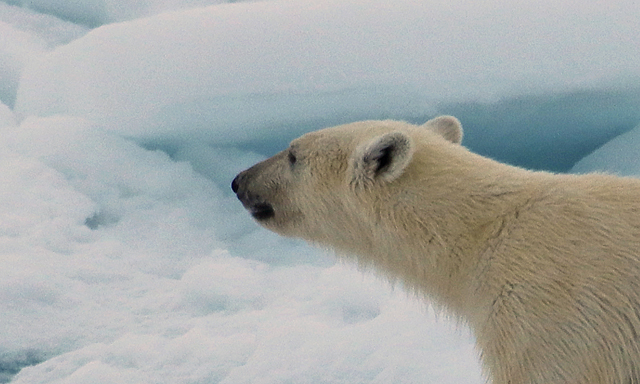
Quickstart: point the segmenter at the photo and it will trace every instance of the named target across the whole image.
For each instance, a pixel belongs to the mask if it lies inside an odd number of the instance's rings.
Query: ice
[[[637,175],[637,130],[624,134],[640,124],[639,9],[631,0],[598,2],[578,7],[568,1],[516,2],[338,0],[279,0],[225,4],[207,0],[85,1],[11,0],[0,5],[0,264],[0,382],[31,383],[425,383],[484,383],[470,331],[396,285],[298,241],[284,239],[257,227],[229,189],[230,180],[241,170],[286,147],[289,140],[309,130],[360,119],[396,118],[421,123],[441,112],[460,116],[465,128],[465,144],[477,152],[522,166],[563,172],[607,141],[611,141],[575,166],[577,172],[597,169]]]
[[[261,288],[265,286],[264,276],[267,269],[265,265],[255,262],[251,262],[240,257],[227,260],[212,262],[208,262],[201,264],[182,275],[181,280],[183,284],[182,304],[196,315],[206,315],[214,312],[225,311],[237,311],[246,307],[258,309],[263,307],[263,295]]]
[[[622,176],[640,176],[640,153],[638,150],[640,147],[640,125],[634,129],[619,136],[600,147],[591,154],[582,159],[574,165],[570,172],[574,173],[603,172],[615,174]]]
[[[425,321],[429,316],[423,305],[400,292],[392,293],[386,282],[364,276],[352,267],[304,262],[324,257],[297,254],[317,252],[292,244],[260,241],[263,253],[278,254],[279,264],[250,259],[257,256],[218,250],[216,228],[249,218],[244,215],[219,217],[223,195],[212,182],[194,172],[187,163],[171,160],[164,152],[148,151],[79,117],[58,116],[45,118],[28,118],[18,127],[5,129],[0,167],[6,180],[3,200],[12,203],[3,208],[1,299],[4,310],[0,319],[13,332],[3,335],[2,358],[13,365],[44,362],[24,369],[12,380],[17,383],[60,382],[172,383],[177,382],[250,382],[261,376],[264,383],[311,379],[318,382],[330,382],[351,377],[371,378],[383,382],[389,377],[406,378],[406,382],[420,382],[423,374],[450,380],[479,376],[471,341],[463,337],[456,342],[454,327]],[[430,354],[429,346],[448,333],[453,340],[453,348],[464,351],[466,358],[458,364],[469,368],[460,373],[413,366]],[[405,342],[410,350],[399,349],[391,368],[386,358]],[[443,362],[453,354],[442,350],[438,358]],[[427,329],[420,336],[425,345],[414,340],[419,329]],[[387,337],[371,339],[371,334],[388,333]]]
[[[549,170],[559,172],[567,172],[576,162],[596,149],[601,145],[617,136],[634,128],[640,121],[640,87],[628,87],[593,89],[548,94],[530,95],[510,98],[493,103],[471,102],[447,104],[439,109],[442,113],[454,115],[462,121],[465,131],[464,144],[474,151],[501,161],[531,169]]]
[[[295,136],[312,126],[370,116],[403,118],[437,112],[435,102],[458,100],[492,100],[534,91],[549,92],[610,83],[619,78],[640,78],[638,42],[640,11],[632,2],[618,1],[594,4],[589,7],[572,7],[563,2],[549,1],[534,7],[522,2],[473,4],[463,1],[428,3],[404,0],[392,4],[381,0],[372,3],[356,1],[274,1],[217,5],[104,26],[58,49],[23,71],[16,109],[21,116],[67,114],[84,117],[125,136],[147,139],[196,137],[218,144],[267,142],[277,126],[279,136]]]
[[[5,2],[46,14],[81,25],[94,28],[104,24],[134,19],[183,8],[192,8],[212,4],[226,3],[226,0],[141,0],[126,2],[115,0],[5,0]]]
[[[45,15],[38,15],[26,10],[0,2],[0,102],[12,107],[15,101],[19,78],[23,68],[29,61],[37,58],[44,52],[79,37],[86,32],[86,28],[64,22],[53,17]]]
[[[5,105],[0,102],[0,129],[4,129],[2,128],[7,127],[16,126],[17,124],[17,120],[13,112],[9,107]]]
[[[126,286],[139,276],[144,280],[172,279],[178,276],[200,257],[207,255],[216,243],[208,215],[214,211],[204,207],[216,205],[203,197],[215,201],[217,189],[194,173],[186,163],[174,163],[163,153],[146,151],[124,139],[100,132],[84,119],[61,116],[43,119],[27,118],[19,127],[4,129],[1,162],[3,180],[1,194],[6,204],[1,213],[2,250],[7,254],[2,260],[3,281],[11,281],[0,296],[13,304],[20,297],[27,311],[19,305],[2,314],[3,324],[13,324],[16,331],[4,337],[2,349],[34,349],[47,354],[59,352],[97,334],[91,330],[76,332],[86,321],[99,327],[102,320],[112,322],[122,315],[126,317],[130,307],[107,314],[118,306],[119,299],[102,308],[95,308],[99,287],[122,284]],[[198,209],[188,208],[197,196]],[[141,280],[139,288],[120,288],[146,290]],[[51,342],[44,341],[45,330]]]
[[[0,39],[0,67],[3,71],[0,75],[0,102],[12,106],[15,100],[18,82],[20,74],[24,66],[27,62],[35,53],[40,52],[44,49],[44,42],[26,33],[16,29],[10,25],[0,21],[0,35],[3,39]]]
[[[48,48],[53,48],[59,45],[67,43],[84,35],[90,29],[70,22],[67,22],[53,16],[39,13],[28,9],[0,2],[0,21],[10,25],[14,28],[24,32],[43,41]]]

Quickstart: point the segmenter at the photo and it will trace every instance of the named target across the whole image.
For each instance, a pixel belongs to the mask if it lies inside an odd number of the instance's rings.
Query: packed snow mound
[[[0,102],[0,129],[5,128],[3,127],[8,127],[17,125],[17,121],[15,116],[13,112],[9,107],[5,105]]]
[[[174,10],[199,7],[213,4],[226,3],[228,0],[140,0],[125,2],[117,0],[3,0],[7,3],[19,6],[44,14],[52,15],[58,18],[72,22],[76,24],[94,28],[103,24],[134,19]]]
[[[378,117],[403,117],[434,112],[433,102],[460,99],[487,99],[537,90],[570,89],[628,76],[638,76],[640,9],[631,1],[619,0],[577,8],[565,2],[545,1],[544,6],[522,2],[495,2],[471,3],[461,0],[438,2],[400,0],[391,4],[385,1],[282,1],[224,4],[104,26],[58,49],[24,69],[15,110],[22,116],[79,115],[118,133],[137,138],[201,136],[214,143],[232,143],[264,140],[276,128],[295,131],[298,124],[332,115],[353,119],[364,117],[379,105]]]
[[[596,150],[591,154],[582,159],[574,165],[570,172],[575,173],[602,172],[616,174],[622,176],[631,176],[640,177],[640,138],[640,125],[634,129],[619,136],[608,142]]]
[[[33,36],[36,36],[45,43],[48,48],[52,48],[69,42],[85,34],[90,30],[86,27],[62,20],[54,16],[39,13],[29,9],[7,4],[0,2],[0,22],[10,25],[14,28]]]
[[[163,314],[153,320],[144,320],[139,328],[104,342],[97,342],[51,359],[37,366],[23,369],[13,380],[16,384],[61,382],[68,383],[211,383],[230,384],[262,382],[267,384],[356,382],[369,383],[423,383],[425,376],[439,383],[481,383],[480,373],[473,359],[473,345],[469,342],[449,342],[447,336],[453,330],[448,325],[434,323],[424,324],[425,314],[400,294],[382,290],[376,281],[353,270],[337,266],[322,269],[297,267],[281,270],[269,270],[265,265],[248,263],[244,260],[217,255],[218,259],[190,270],[180,281],[164,282],[180,293],[172,297],[167,289],[167,301],[158,307],[167,306],[174,312],[179,312],[184,301],[206,311],[191,315],[188,307],[182,317],[168,318]],[[225,272],[231,272],[222,285],[230,281],[241,289],[230,289],[231,296],[222,296],[214,281]],[[192,286],[209,297],[203,304],[192,301]],[[460,369],[455,371],[439,368],[454,360]],[[251,277],[259,277],[261,285],[252,282]],[[234,307],[225,307],[225,302],[231,303]]]
[[[32,57],[41,52],[46,48],[44,42],[37,37],[33,36],[26,32],[21,31],[6,23],[0,21],[0,48],[0,68],[2,69],[0,73],[0,102],[12,106],[15,101],[18,85],[19,78],[23,68]]]
[[[111,340],[130,328],[133,313],[145,307],[150,311],[162,303],[171,282],[219,246],[212,223],[219,194],[215,187],[195,174],[187,164],[173,162],[163,153],[146,151],[134,144],[99,130],[85,119],[59,116],[45,119],[28,118],[18,127],[4,127],[0,144],[0,172],[3,176],[0,196],[5,203],[0,213],[0,246],[3,256],[0,261],[0,302],[3,308],[0,320],[11,331],[3,334],[0,350],[0,366],[4,368],[21,361],[35,362],[99,341]],[[125,303],[117,297],[137,298]]]
[[[20,76],[24,66],[44,53],[58,45],[66,43],[86,33],[86,29],[57,19],[46,15],[39,15],[23,9],[0,2],[0,102],[12,107],[15,101]]]
[[[595,89],[521,96],[488,103],[475,101],[447,104],[439,107],[440,113],[453,115],[461,120],[465,131],[464,144],[473,151],[500,161],[531,169],[559,172],[566,172],[578,161],[605,143],[617,136],[632,129],[640,123],[640,86],[630,87]],[[426,116],[414,122],[421,123],[427,120]]]
[[[479,383],[483,381],[472,339],[465,329],[435,315],[420,301],[352,266],[337,264],[331,256],[258,228],[229,189],[236,173],[286,146],[289,140],[309,130],[353,120],[395,118],[421,123],[441,112],[460,116],[465,128],[465,144],[475,151],[512,163],[565,171],[581,156],[640,123],[639,10],[632,0],[616,0],[577,7],[568,1],[516,2],[451,0],[447,1],[279,0],[226,4],[213,0],[147,0],[128,2],[112,0],[4,0],[0,8],[0,199],[0,286],[0,324],[11,331],[0,333],[0,382],[33,383],[305,383],[424,383]],[[618,162],[633,161],[638,151],[632,144]],[[613,150],[600,166],[616,161]]]
[[[400,381],[419,384],[426,376],[443,383],[478,382],[481,377],[471,337],[455,337],[452,326],[427,320],[434,317],[418,302],[350,266],[336,265],[319,252],[258,230],[235,198],[192,169],[188,163],[171,159],[163,152],[147,150],[80,117],[55,116],[44,118],[27,117],[19,126],[5,126],[0,144],[0,197],[5,203],[0,211],[0,323],[12,331],[3,333],[0,349],[0,381],[22,383],[183,383],[194,382],[247,383],[259,380],[266,383],[297,382],[340,382],[355,377],[372,382]],[[227,164],[226,172],[249,165],[255,158],[235,152],[237,164]],[[459,369],[439,369],[452,360]],[[219,157],[234,154],[228,150]]]

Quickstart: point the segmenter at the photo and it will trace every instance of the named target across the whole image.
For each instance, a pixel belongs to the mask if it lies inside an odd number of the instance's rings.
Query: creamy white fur
[[[241,173],[241,188],[273,205],[275,216],[259,223],[282,235],[298,237],[335,250],[404,283],[410,289],[433,300],[449,312],[468,323],[475,334],[487,374],[495,384],[572,383],[640,383],[640,180],[596,174],[579,176],[533,172],[499,163],[472,153],[459,144],[463,133],[458,121],[451,117],[440,117],[420,126],[394,121],[366,121],[320,130],[295,139],[291,148]],[[371,175],[362,164],[363,153],[393,131],[410,141],[399,162],[389,167],[393,177]],[[295,150],[297,161],[292,165],[287,162],[287,151]],[[367,183],[352,182],[369,177]]]

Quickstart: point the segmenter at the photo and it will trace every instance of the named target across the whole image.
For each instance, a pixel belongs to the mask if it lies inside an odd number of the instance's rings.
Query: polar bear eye
[[[291,165],[294,165],[296,163],[297,159],[294,153],[290,150],[288,153],[288,160]]]

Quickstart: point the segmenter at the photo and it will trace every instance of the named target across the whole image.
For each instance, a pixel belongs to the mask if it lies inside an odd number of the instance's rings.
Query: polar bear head
[[[437,165],[442,161],[440,153],[448,148],[459,147],[462,137],[462,129],[458,120],[450,116],[441,116],[419,126],[397,121],[364,121],[324,129],[306,134],[292,141],[289,148],[240,173],[232,182],[232,188],[241,202],[259,224],[281,235],[297,237],[336,248],[350,249],[354,241],[362,242],[372,235],[372,227],[401,204],[416,204],[414,190],[425,188],[426,179],[420,175],[426,167],[437,173],[444,170]]]

